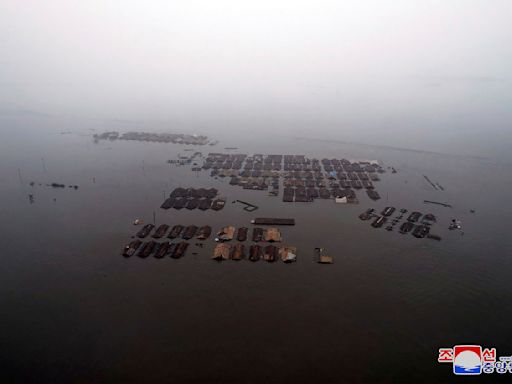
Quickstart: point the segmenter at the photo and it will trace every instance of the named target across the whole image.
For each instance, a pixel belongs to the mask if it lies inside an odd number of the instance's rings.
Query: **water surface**
[[[474,157],[457,142],[442,148],[411,139],[408,146],[354,135],[288,132],[267,136],[255,131],[212,130],[207,134],[222,141],[218,146],[198,148],[205,153],[235,145],[240,153],[301,154],[319,158],[377,159],[400,170],[397,174],[386,173],[376,187],[383,199],[375,203],[358,191],[359,205],[340,205],[320,200],[313,203],[285,203],[260,191],[248,191],[228,185],[228,180],[213,179],[205,172],[198,176],[186,167],[169,166],[165,161],[185,153],[180,145],[121,141],[93,143],[93,132],[126,127],[123,123],[4,117],[0,143],[0,190],[2,213],[1,299],[4,331],[0,333],[5,382],[454,382],[450,366],[437,364],[437,348],[467,343],[496,347],[501,354],[512,354],[512,338],[509,328],[512,313],[507,303],[511,296],[510,275],[512,248],[507,224],[512,217],[509,199],[512,177],[507,157],[496,159],[484,144]],[[157,223],[210,225],[216,230],[225,225],[247,226],[254,216],[294,217],[298,225],[281,229],[286,243],[298,246],[298,262],[291,265],[242,262],[217,263],[210,260],[214,241],[179,260],[124,258],[119,253],[137,229],[131,223],[137,216],[151,223],[155,211]],[[387,205],[433,213],[439,218],[434,231],[444,238],[440,242],[374,229],[356,216],[370,206],[380,210]],[[217,187],[229,203],[221,212],[159,210],[163,197],[176,187]],[[326,266],[314,263],[313,247],[325,247],[335,258],[335,264]],[[231,202],[238,198],[257,204],[260,210],[250,214]],[[36,184],[54,182],[79,185],[79,189],[54,189]],[[463,221],[463,233],[447,231],[448,222],[455,217]],[[449,202],[453,209],[423,204],[424,199]],[[425,182],[423,173],[446,188],[437,192]],[[145,129],[161,130],[161,126],[146,125]]]

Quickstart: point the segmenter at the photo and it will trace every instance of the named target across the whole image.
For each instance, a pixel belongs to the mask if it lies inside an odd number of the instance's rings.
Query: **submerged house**
[[[286,246],[280,248],[279,251],[280,256],[283,262],[288,263],[294,262],[297,261],[297,247]]]
[[[229,241],[233,239],[235,232],[235,227],[233,226],[225,226],[227,227],[223,227],[218,233],[217,236],[216,241]]]
[[[282,239],[280,230],[277,228],[270,228],[265,231],[265,241],[270,242],[280,242]]]
[[[221,243],[216,246],[213,253],[212,259],[220,261],[221,260],[228,260],[230,256],[231,250],[231,246],[227,244]]]

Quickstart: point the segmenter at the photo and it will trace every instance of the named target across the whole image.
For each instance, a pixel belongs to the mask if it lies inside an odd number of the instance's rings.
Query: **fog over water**
[[[0,343],[1,383],[188,383],[453,383],[452,365],[437,363],[438,348],[468,343],[497,348],[500,356],[511,356],[512,243],[510,239],[512,166],[512,1],[56,1],[0,1],[0,213],[0,306],[3,310]],[[332,199],[283,203],[284,180],[281,176],[279,197],[230,185],[229,178],[210,177],[210,170],[192,172],[189,166],[171,166],[166,161],[195,152],[227,152],[226,147],[238,147],[230,153],[302,154],[312,158],[378,159],[386,171],[374,184],[382,199],[371,201],[364,189],[355,191],[360,204],[335,204]],[[215,243],[210,237],[202,247],[192,244],[183,259],[125,258],[119,254],[139,228],[132,225],[135,218],[158,224],[211,225],[214,233],[224,225],[249,226],[254,217],[295,217],[297,226],[282,228],[284,243],[298,247],[298,263],[233,261],[217,263],[210,259]],[[433,213],[438,218],[431,231],[443,238],[441,242],[373,228],[357,216],[370,207],[379,212],[388,206]],[[227,206],[221,211],[159,209],[161,202],[177,187],[217,187]],[[95,142],[93,134],[107,131],[165,132],[207,135],[217,145],[195,146],[120,140]],[[336,261],[330,266],[316,264],[313,247],[325,247]],[[248,201],[260,207],[255,213],[244,212],[234,199]],[[480,382],[510,381],[507,375],[483,375]],[[462,220],[462,231],[451,231],[447,228],[453,217]],[[449,203],[452,208],[424,204],[424,199]],[[80,188],[49,188],[51,182],[76,185]],[[443,190],[431,187],[424,175],[443,186]]]
[[[507,1],[272,1],[242,2],[222,1],[144,2],[63,1],[29,2],[3,1],[0,5],[0,111],[4,113],[21,110],[71,117],[167,122],[170,127],[190,126],[212,131],[223,130],[275,132],[344,139],[425,149],[506,156],[507,149],[504,143],[511,141],[510,131],[512,94],[510,68],[512,60],[511,3]]]

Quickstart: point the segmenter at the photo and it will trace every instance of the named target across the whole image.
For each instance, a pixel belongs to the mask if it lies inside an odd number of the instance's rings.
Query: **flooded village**
[[[194,152],[190,155],[177,154],[176,160],[167,160],[169,166],[187,169],[199,180],[200,187],[185,186],[181,183],[165,196],[163,201],[154,204],[162,211],[198,210],[221,215],[229,223],[230,214],[223,212],[226,205],[240,205],[244,211],[252,213],[259,208],[244,191],[251,191],[270,201],[280,201],[284,208],[290,203],[313,204],[317,201],[330,201],[334,204],[332,215],[344,206],[360,205],[361,193],[366,195],[365,201],[378,201],[383,199],[378,191],[382,178],[392,177],[399,172],[394,166],[387,166],[378,160],[352,160],[348,157],[328,158],[286,154],[249,154],[212,152],[205,154],[192,148],[185,148],[182,152]],[[168,257],[178,259],[191,253],[217,261],[230,260],[264,261],[271,262],[280,260],[286,263],[303,259],[323,264],[331,264],[336,258],[336,253],[332,251],[328,257],[319,251],[323,247],[313,244],[308,249],[300,249],[283,238],[279,226],[292,226],[294,231],[305,231],[295,226],[295,219],[280,216],[263,218],[247,218],[245,225],[237,228],[233,224],[213,229],[206,214],[203,223],[188,226],[170,221],[158,224],[153,214],[153,223],[145,224],[135,235],[136,239],[128,242],[122,253],[125,257],[137,256],[144,258],[152,255],[156,258]],[[382,228],[389,232],[395,231],[402,235],[411,233],[415,238],[441,240],[441,236],[431,230],[437,225],[437,217],[428,212],[414,211],[405,217],[408,210],[387,206],[380,211],[372,207],[352,218],[370,222],[373,229]],[[227,188],[236,192],[237,199],[231,200],[208,183],[209,179],[228,184]],[[209,241],[216,245],[204,247]],[[136,224],[143,224],[138,218]],[[318,244],[324,241],[318,237]],[[440,190],[437,184],[430,183]]]
[[[93,138],[95,142],[99,142],[101,140],[108,140],[112,141],[117,140],[128,140],[144,142],[153,142],[168,143],[192,145],[206,145],[210,143],[208,137],[203,135],[190,134],[172,133],[134,132],[120,133],[116,131],[110,131],[99,134],[94,134]]]
[[[216,147],[223,144],[217,140],[211,141],[206,136],[175,133],[149,134],[113,131],[93,135],[93,141],[145,141],[172,146],[167,162],[169,175],[179,174],[177,182],[168,184],[172,189],[163,192],[163,199],[150,202],[153,209],[133,216],[133,223],[137,229],[133,235],[128,234],[121,254],[126,257],[179,259],[188,255],[210,258],[214,260],[282,261],[286,262],[295,261],[319,262],[325,260],[318,251],[330,239],[317,236],[315,243],[299,247],[284,236],[280,228],[287,227],[292,239],[299,237],[309,230],[302,219],[294,217],[299,207],[332,204],[332,208],[323,211],[324,218],[342,215],[354,226],[364,222],[370,223],[367,236],[373,236],[371,231],[381,231],[403,235],[409,234],[418,239],[442,240],[444,228],[464,235],[459,217],[441,218],[428,207],[452,208],[451,204],[428,199],[418,200],[411,210],[388,204],[390,183],[400,175],[400,168],[377,159],[360,159],[347,153],[343,156],[325,157],[319,151],[316,156],[301,154],[238,153],[238,147],[226,147],[224,152],[203,152],[200,146]],[[437,194],[445,194],[445,188],[422,173],[420,179]],[[257,217],[261,204],[274,206],[273,216]],[[202,212],[202,218],[191,223],[182,219],[191,215],[193,211]],[[58,183],[48,184],[31,182],[30,187],[45,185],[56,187],[66,186]],[[339,252],[330,250],[328,259],[333,262]],[[32,192],[28,197],[32,205],[35,200]],[[366,206],[355,211],[351,207]],[[401,189],[408,190],[406,183]]]
[[[512,296],[512,240],[510,235],[512,174],[512,43],[512,1],[457,0],[451,1],[134,1],[5,1],[0,1],[0,192],[2,232],[0,290],[2,316],[0,384],[141,384],[403,384],[459,383],[456,375],[475,375],[466,382],[512,382],[512,307],[506,303]]]
[[[258,329],[263,313],[276,313],[301,331],[310,325],[351,322],[336,335],[345,343],[355,324],[372,317],[376,311],[420,314],[414,317],[413,335],[425,307],[439,302],[437,291],[452,290],[463,262],[469,258],[478,263],[485,258],[472,253],[489,233],[490,215],[483,199],[478,200],[474,180],[456,176],[461,168],[484,177],[489,176],[471,160],[449,158],[435,167],[424,167],[426,155],[396,153],[353,146],[310,142],[307,147],[288,140],[248,143],[216,136],[217,144],[207,146],[126,140],[101,140],[96,144],[93,137],[68,134],[50,138],[67,144],[73,157],[46,155],[34,154],[31,168],[18,161],[12,171],[17,185],[9,203],[18,233],[31,233],[30,240],[15,243],[20,256],[11,259],[31,269],[45,261],[45,280],[35,280],[38,293],[51,283],[61,293],[63,279],[79,287],[85,301],[95,291],[100,302],[107,296],[100,312],[91,307],[87,312],[101,319],[105,311],[119,314],[114,323],[106,323],[108,329],[123,330],[118,337],[124,337],[126,315],[134,312],[144,329],[160,331],[171,323],[169,340],[174,340],[184,327],[190,327],[187,336],[210,324],[202,339],[218,335],[217,342],[237,330],[247,335],[247,326]],[[277,334],[273,317],[260,330],[265,337]],[[219,324],[226,322],[225,334],[218,334]],[[285,303],[291,303],[289,311],[282,312]]]

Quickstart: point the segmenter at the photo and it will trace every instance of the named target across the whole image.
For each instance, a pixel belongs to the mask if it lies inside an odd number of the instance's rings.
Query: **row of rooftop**
[[[153,224],[146,224],[135,234],[138,238],[143,239],[147,237],[152,233],[151,237],[158,239],[165,237],[172,239],[180,237],[185,240],[189,240],[195,237],[199,240],[205,240],[209,238],[212,232],[212,228],[208,225],[200,227],[193,225],[186,226],[180,225],[175,225],[171,228],[168,224],[162,224],[157,227]],[[233,226],[229,225],[221,228],[216,234],[215,241],[220,242],[226,242],[235,239],[241,242],[246,241],[249,235],[249,229],[246,227],[240,227],[237,229]],[[254,227],[252,230],[252,242],[282,242],[282,235],[280,229],[276,227],[263,228],[261,227]],[[294,225],[292,224],[286,224],[286,221],[281,222],[277,221],[268,221],[280,225]],[[257,221],[257,218],[254,223],[262,223],[263,226],[266,221]]]
[[[274,262],[280,259],[285,263],[289,263],[297,261],[297,248],[293,246],[282,246],[278,247],[273,245],[262,246],[254,244],[247,247],[241,243],[232,244],[220,243],[215,247],[211,258],[216,261],[233,260],[238,261],[246,259],[255,262],[262,259],[268,262]],[[167,241],[159,243],[153,240],[146,242],[137,239],[130,242],[123,250],[122,255],[126,257],[130,257],[136,255],[141,258],[146,258],[152,255],[157,259],[161,259],[167,256],[177,259],[184,257],[189,247],[189,243],[185,241],[174,243]]]
[[[224,162],[228,161],[233,162],[244,162],[242,161],[257,163],[282,163],[282,162],[290,164],[317,164],[321,163],[324,165],[349,165],[353,164],[370,165],[380,167],[378,160],[351,160],[343,158],[339,159],[334,158],[330,159],[324,158],[320,160],[315,158],[309,158],[304,155],[271,155],[255,154],[251,156],[244,154],[211,153],[210,153],[206,156],[206,161],[215,162]]]
[[[152,142],[170,143],[192,145],[205,145],[209,143],[208,137],[203,135],[172,133],[162,133],[140,132],[132,132],[120,133],[116,131],[110,131],[99,134],[94,134],[93,137],[95,141],[104,140],[128,140]]]
[[[228,225],[220,229],[217,233],[215,239],[218,243],[215,247],[211,258],[218,261],[229,260],[237,261],[247,259],[254,262],[262,259],[268,262],[273,262],[279,260],[288,263],[297,261],[297,248],[289,245],[282,245],[278,246],[273,244],[283,241],[280,229],[276,227],[252,227],[252,242],[267,242],[272,243],[267,245],[252,244],[248,246],[242,243],[248,239],[249,228],[240,226],[237,230],[234,226]],[[136,255],[141,258],[146,258],[151,255],[159,259],[169,256],[176,259],[184,257],[191,244],[184,240],[190,240],[194,237],[198,240],[205,240],[209,238],[213,229],[207,225],[200,227],[193,225],[175,225],[171,228],[168,224],[162,224],[157,227],[152,224],[146,224],[137,232],[136,237],[125,246],[122,252],[122,256],[129,257]],[[255,225],[295,226],[295,219],[289,218],[276,218],[260,217],[250,221]],[[333,263],[333,258],[325,254],[323,248],[314,248],[318,263],[329,264]],[[158,240],[166,236],[171,241],[158,242]],[[195,243],[196,247],[203,248],[204,242]],[[151,234],[152,240],[144,242],[143,239]],[[176,239],[181,239],[176,244],[172,241]],[[191,253],[197,255],[197,250]],[[231,243],[235,238],[237,242]]]
[[[426,237],[437,240],[441,240],[440,236],[430,233],[431,227],[436,223],[437,219],[432,213],[424,214],[417,211],[413,211],[408,216],[404,222],[400,224],[399,231],[402,234],[406,234],[412,232],[413,236],[420,238]],[[369,220],[373,218],[372,227],[379,228],[387,223],[388,225],[384,228],[388,231],[393,231],[394,227],[400,223],[407,211],[406,209],[400,209],[399,214],[393,218],[390,217],[395,213],[396,208],[390,206],[383,209],[380,215],[375,212],[375,209],[370,208],[358,216],[362,220]]]
[[[211,169],[216,170],[232,170],[261,171],[296,171],[319,172],[323,170],[327,172],[355,172],[382,173],[386,172],[383,168],[372,165],[366,165],[362,166],[356,163],[348,165],[333,165],[335,166],[316,164],[292,164],[270,163],[266,164],[262,163],[236,162],[212,162],[207,160],[202,164],[202,169],[207,170]]]

